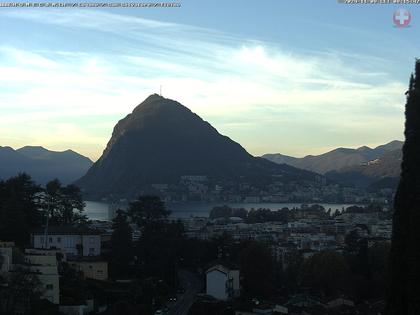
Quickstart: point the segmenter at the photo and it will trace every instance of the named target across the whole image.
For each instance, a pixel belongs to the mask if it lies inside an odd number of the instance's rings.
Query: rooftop
[[[49,226],[48,229],[48,235],[100,235],[101,233],[97,230],[93,229],[83,226],[78,226],[65,225],[61,226]],[[34,235],[44,235],[45,231],[45,228],[38,228],[40,229],[33,230],[32,233]]]

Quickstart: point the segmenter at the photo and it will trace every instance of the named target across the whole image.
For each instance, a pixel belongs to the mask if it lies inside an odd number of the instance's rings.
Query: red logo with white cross
[[[408,27],[411,21],[411,14],[408,10],[404,9],[399,9],[395,11],[393,15],[393,21],[397,28],[398,27],[402,28],[404,27]]]

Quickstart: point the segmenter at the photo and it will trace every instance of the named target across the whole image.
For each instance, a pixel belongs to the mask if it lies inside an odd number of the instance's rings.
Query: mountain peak
[[[15,151],[12,147],[8,146],[0,146],[0,149],[10,151]]]
[[[187,125],[191,123],[196,124],[205,123],[199,116],[193,113],[186,107],[174,100],[165,98],[157,94],[152,94],[134,108],[134,110],[124,118],[119,121],[114,128],[112,135],[102,156],[103,157],[107,156],[112,148],[119,139],[129,133],[136,133],[142,130],[153,130],[155,134],[164,132],[166,130],[171,126],[175,129],[179,128],[184,129],[183,124]]]
[[[375,148],[377,150],[391,151],[399,149],[401,149],[404,143],[403,141],[395,140],[392,141],[383,145],[381,145]]]
[[[358,148],[357,147],[357,151],[365,151],[372,150],[370,147],[366,146],[362,146]]]
[[[373,148],[366,146],[362,146],[356,149],[346,148],[341,147],[319,155],[310,155],[300,158],[289,159],[286,161],[279,155],[264,155],[263,157],[271,161],[278,163],[285,163],[290,165],[296,167],[320,173],[325,174],[331,171],[338,171],[344,168],[362,165],[382,157],[386,153],[395,151],[400,152],[402,147],[403,142],[395,140],[386,144]]]
[[[237,143],[222,135],[207,122],[177,101],[165,98],[157,94],[153,94],[147,98],[128,115],[118,122],[103,154],[87,173],[76,183],[88,192],[102,196],[109,194],[119,194],[131,197],[154,183],[177,184],[183,175],[203,175],[215,178],[238,178],[242,176],[268,176],[272,174],[281,174],[290,173],[292,177],[305,176],[312,178],[314,174],[296,170],[288,166],[281,166],[253,156]]]
[[[48,151],[48,150],[41,146],[34,146],[29,145],[25,146],[17,150],[21,150],[21,151],[25,150],[30,151],[28,150],[40,152],[43,151],[43,152]]]
[[[17,149],[16,151],[25,156],[33,158],[39,158],[44,157],[51,153],[52,152],[48,150],[41,146],[28,146],[30,145]]]
[[[127,115],[126,118],[119,122],[126,121],[120,127],[128,128],[128,126],[135,127],[143,124],[148,122],[148,121],[157,117],[161,120],[165,120],[176,121],[187,119],[192,117],[192,115],[202,121],[202,119],[195,114],[189,109],[180,103],[174,100],[167,98],[161,96],[157,94],[153,94],[148,97],[141,103],[135,107],[131,114]]]
[[[55,151],[51,151],[41,146],[25,146],[16,150],[9,147],[0,147],[0,179],[6,179],[12,176],[16,176],[20,172],[25,172],[31,176],[38,184],[43,184],[54,178],[57,178],[64,183],[70,183],[84,174],[93,163],[87,158],[71,150],[67,150],[62,152]]]
[[[143,101],[145,102],[159,100],[163,100],[167,98],[164,98],[162,95],[155,93],[150,95]]]
[[[168,99],[160,95],[155,93],[150,95],[143,101],[137,106],[134,108],[133,113],[137,112],[143,108],[148,106],[153,105],[165,103],[172,103],[170,102],[178,103],[170,99]]]

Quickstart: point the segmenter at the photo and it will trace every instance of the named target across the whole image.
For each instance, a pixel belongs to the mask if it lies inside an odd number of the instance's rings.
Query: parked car
[[[181,288],[178,288],[177,293],[181,294],[185,293],[185,289],[183,287],[179,287]]]

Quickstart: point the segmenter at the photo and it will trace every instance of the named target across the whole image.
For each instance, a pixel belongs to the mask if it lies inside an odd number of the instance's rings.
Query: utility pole
[[[50,200],[48,200],[47,202],[47,206],[46,223],[44,233],[44,243],[45,249],[48,249],[48,227],[49,223],[50,205]]]

